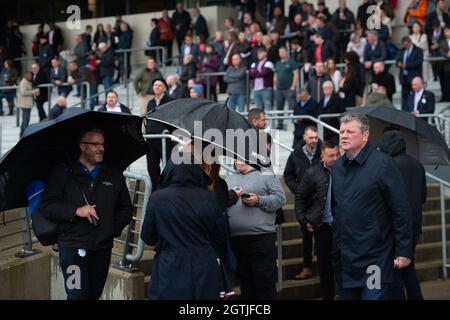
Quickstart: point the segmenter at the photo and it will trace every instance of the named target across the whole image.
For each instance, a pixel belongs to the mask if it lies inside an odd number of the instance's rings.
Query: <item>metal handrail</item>
[[[445,196],[444,187],[450,188],[450,183],[440,178],[426,172],[426,177],[439,183],[440,187],[440,200],[441,222],[441,233],[442,247],[441,245],[443,263],[442,264],[442,268],[444,280],[448,278],[447,268],[450,268],[450,263],[448,263],[447,245],[446,224],[446,217]]]
[[[197,73],[197,77],[202,78],[202,77],[206,78],[206,98],[210,100],[210,77],[215,76],[224,76],[226,75],[226,71],[221,71],[223,72],[213,72]],[[246,97],[247,111],[250,110],[250,96],[252,91],[250,87],[250,81],[249,70],[246,70]]]
[[[445,61],[449,60],[448,58],[444,57],[424,57],[423,60],[425,62],[434,62]],[[299,88],[303,88],[305,84],[304,81],[305,66],[300,67],[300,79],[298,82],[298,86]],[[385,60],[383,61],[385,65],[389,65],[396,64],[397,60],[391,60]],[[340,63],[335,65],[337,68],[341,68],[345,67],[345,63]],[[314,68],[315,67],[311,64],[310,70]]]
[[[127,253],[123,258],[127,261],[131,262],[135,262],[139,261],[143,254],[144,248],[145,245],[143,241],[140,237],[142,230],[143,223],[142,222],[144,219],[148,200],[150,196],[152,187],[151,186],[151,182],[150,178],[146,175],[140,175],[126,171],[122,174],[127,178],[130,178],[143,181],[145,186],[144,196],[142,210],[142,215],[141,219],[135,219],[141,221],[139,230],[139,234],[138,241],[135,254]],[[125,249],[129,244],[127,236],[127,238],[124,245]]]

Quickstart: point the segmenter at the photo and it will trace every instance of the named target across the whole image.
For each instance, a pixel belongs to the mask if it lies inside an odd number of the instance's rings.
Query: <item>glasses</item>
[[[87,141],[83,141],[81,143],[83,144],[87,144],[95,146],[97,148],[103,147],[105,150],[107,146],[105,143],[91,142]]]

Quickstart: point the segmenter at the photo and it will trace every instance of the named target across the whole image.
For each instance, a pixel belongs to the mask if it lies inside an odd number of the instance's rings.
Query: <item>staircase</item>
[[[282,291],[278,293],[278,299],[320,299],[321,295],[320,290],[320,284],[318,274],[318,267],[316,257],[313,258],[313,269],[314,277],[307,280],[295,280],[295,275],[301,270],[302,258],[302,244],[301,229],[295,217],[294,210],[294,197],[288,190],[286,185],[282,182],[287,198],[287,203],[284,207],[285,218],[286,222],[282,225],[283,243],[283,258],[282,262],[283,270],[283,278]],[[442,265],[440,201],[439,196],[439,185],[430,183],[428,186],[428,199],[423,208],[423,233],[422,238],[416,249],[416,267],[418,275],[420,281],[424,281],[435,280],[442,277]],[[145,287],[147,291],[151,270],[154,253],[149,247],[146,247],[142,259],[134,265],[146,275],[145,280]],[[450,198],[445,198],[446,208],[447,234],[450,235]],[[235,287],[236,294],[234,300],[239,298],[240,292],[237,279],[232,275],[232,280]],[[448,252],[450,252],[450,236],[448,236],[447,245]]]

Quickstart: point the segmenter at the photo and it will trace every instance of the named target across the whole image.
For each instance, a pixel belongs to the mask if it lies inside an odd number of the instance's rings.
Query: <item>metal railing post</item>
[[[206,94],[207,99],[210,99],[211,95],[210,88],[210,76],[208,75],[206,75],[206,82],[207,86],[206,90],[207,96]]]
[[[48,112],[48,118],[50,115],[51,106],[52,90],[53,86],[48,86],[47,88],[48,102],[47,100],[48,106],[47,110]]]
[[[22,258],[30,256],[40,252],[39,250],[33,249],[32,244],[33,244],[31,235],[30,220],[30,219],[27,208],[20,208],[19,213],[22,219],[23,223],[22,228],[23,228],[22,235],[22,248],[21,252],[15,254],[16,257],[18,257]]]
[[[124,83],[127,79],[128,71],[128,66],[127,61],[128,55],[127,57],[128,52],[126,50],[123,54],[124,58],[124,76],[123,74]]]
[[[442,182],[440,184],[440,196],[441,218],[441,227],[442,247],[443,269],[443,275],[444,279],[447,279],[447,267],[448,263],[447,258],[447,247],[446,226],[446,220],[445,213],[446,215],[445,203],[445,199],[444,186]]]
[[[163,74],[166,75],[166,53],[167,55],[166,47],[163,46],[162,53],[163,57],[162,55],[162,60],[163,68],[162,66],[163,72]]]
[[[167,145],[166,138],[162,138],[161,140],[162,146],[162,167],[164,168],[166,165],[167,156],[166,147]]]
[[[300,79],[299,84],[300,88],[299,89],[305,88],[304,87],[304,66],[302,66],[302,68],[300,70]]]
[[[277,225],[276,229],[277,239],[277,282],[276,286],[279,293],[282,289],[283,275],[283,261],[282,246],[283,248],[282,241],[282,227],[281,225]]]
[[[247,113],[250,109],[250,96],[251,92],[250,83],[250,78],[248,70],[246,72],[246,96]]]

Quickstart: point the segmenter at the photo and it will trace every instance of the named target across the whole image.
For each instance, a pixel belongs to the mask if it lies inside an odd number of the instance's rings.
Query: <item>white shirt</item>
[[[324,102],[323,106],[325,109],[328,103],[331,98],[331,96],[324,96]]]
[[[414,101],[414,107],[413,111],[416,112],[418,112],[417,107],[418,106],[418,102],[419,102],[423,94],[424,90],[425,89],[420,90],[419,92],[415,92]]]
[[[177,89],[177,85],[175,85],[169,89],[169,95],[172,95],[175,90]]]
[[[110,106],[106,105],[106,111],[109,112],[120,112],[118,113],[122,112],[120,105],[120,104],[117,103],[114,107],[111,108]]]

